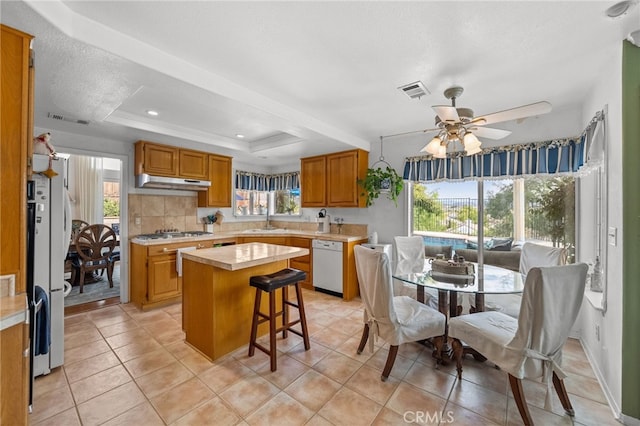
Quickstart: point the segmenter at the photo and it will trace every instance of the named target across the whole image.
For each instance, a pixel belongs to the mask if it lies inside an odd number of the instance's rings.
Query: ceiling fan
[[[552,108],[551,103],[544,101],[538,102],[480,116],[474,117],[473,110],[468,108],[456,107],[456,100],[463,92],[463,87],[455,86],[445,90],[444,94],[447,99],[451,99],[451,106],[437,105],[432,107],[436,113],[435,122],[436,128],[422,130],[426,133],[438,130],[438,134],[420,151],[430,153],[436,158],[445,158],[449,143],[460,143],[464,149],[466,155],[472,155],[480,152],[481,143],[477,136],[490,139],[501,139],[509,135],[510,131],[492,128],[484,127],[486,125],[529,117],[550,112]]]

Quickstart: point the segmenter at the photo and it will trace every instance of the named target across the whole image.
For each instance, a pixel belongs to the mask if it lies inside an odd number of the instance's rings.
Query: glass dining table
[[[489,294],[515,294],[522,293],[524,288],[524,279],[519,272],[491,265],[485,265],[481,267],[476,263],[474,263],[475,274],[471,275],[443,274],[431,270],[430,259],[425,259],[423,271],[417,273],[401,274],[394,274],[393,278],[415,286],[417,290],[417,300],[423,303],[425,302],[425,288],[435,289],[438,293],[438,310],[448,318],[457,316],[462,313],[462,306],[458,304],[458,293],[472,294],[475,296],[475,308],[473,312],[479,312],[484,310],[484,295]],[[448,325],[446,325],[444,338],[445,344],[444,352],[451,351],[447,342],[448,332]]]

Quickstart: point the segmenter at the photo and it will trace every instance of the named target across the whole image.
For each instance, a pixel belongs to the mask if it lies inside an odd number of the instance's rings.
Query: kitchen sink
[[[271,228],[269,229],[260,228],[256,229],[251,229],[245,230],[242,232],[243,234],[254,233],[282,233],[287,232],[287,230],[282,228]]]
[[[164,239],[179,238],[196,237],[209,235],[213,235],[213,233],[201,231],[189,231],[185,232],[169,232],[146,234],[142,234],[137,236],[136,238],[147,240]]]

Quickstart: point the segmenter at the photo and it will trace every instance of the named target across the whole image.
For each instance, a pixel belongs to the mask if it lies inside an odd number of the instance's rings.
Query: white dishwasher
[[[343,296],[343,242],[316,239],[312,241],[313,257],[313,285],[316,290],[329,294],[341,297]]]

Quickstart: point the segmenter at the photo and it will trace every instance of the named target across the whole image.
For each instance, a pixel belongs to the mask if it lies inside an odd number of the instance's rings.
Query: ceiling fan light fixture
[[[473,155],[478,153],[481,152],[480,144],[471,148],[464,147],[467,149],[465,149],[466,155]]]
[[[446,151],[447,147],[446,144],[442,143],[438,148],[436,153],[432,156],[434,156],[434,158],[439,158],[443,159],[446,158]]]
[[[439,136],[435,136],[426,146],[422,148],[421,152],[426,152],[430,154],[435,155],[438,151],[438,150],[441,145],[442,141],[440,137]]]
[[[463,140],[465,148],[468,146],[480,145],[480,141],[478,139],[472,132],[468,131],[464,134]]]

